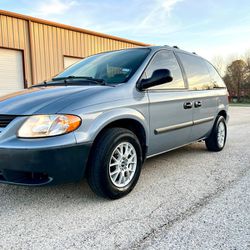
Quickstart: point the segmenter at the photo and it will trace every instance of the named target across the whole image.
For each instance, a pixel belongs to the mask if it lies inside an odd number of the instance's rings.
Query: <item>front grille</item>
[[[16,116],[10,115],[0,115],[0,128],[6,128],[4,127],[8,126],[9,123],[16,118]]]

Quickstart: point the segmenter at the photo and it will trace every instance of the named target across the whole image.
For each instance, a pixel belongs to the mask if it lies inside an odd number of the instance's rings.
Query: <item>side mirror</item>
[[[166,69],[157,69],[159,70],[155,70],[150,78],[146,79],[144,79],[140,80],[137,86],[139,90],[143,90],[148,88],[151,87],[159,85],[170,82],[174,79],[173,78],[171,74],[170,70]]]

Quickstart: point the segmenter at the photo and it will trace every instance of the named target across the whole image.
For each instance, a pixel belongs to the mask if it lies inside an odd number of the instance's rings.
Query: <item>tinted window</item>
[[[226,87],[225,84],[219,74],[213,66],[208,62],[206,62],[209,72],[211,80],[211,82],[213,86],[213,88],[224,88]]]
[[[180,58],[185,70],[188,79],[189,87],[192,90],[203,90],[212,89],[213,87],[210,78],[208,70],[206,64],[203,59],[202,59],[198,57],[182,53],[177,53]]]
[[[80,76],[97,78],[102,79],[107,83],[115,84],[115,83],[119,84],[128,81],[137,70],[149,53],[151,49],[145,48],[139,48],[141,49],[136,49],[116,51],[99,54],[92,56],[82,60],[78,63],[68,68],[63,72],[56,76],[54,79],[59,78],[70,76],[75,76],[80,77]]]
[[[145,72],[145,74],[143,78],[149,78],[151,77],[153,72],[158,69],[167,69],[171,71],[173,77],[173,81],[165,84],[160,85],[150,88],[151,89],[168,89],[185,88],[185,87],[181,71],[178,63],[172,51],[168,51],[165,50],[158,52],[157,53],[151,61]]]

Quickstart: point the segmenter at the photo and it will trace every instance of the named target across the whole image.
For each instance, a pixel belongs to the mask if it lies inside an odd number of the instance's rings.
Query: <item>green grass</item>
[[[228,105],[232,106],[245,107],[250,107],[250,103],[231,103]]]

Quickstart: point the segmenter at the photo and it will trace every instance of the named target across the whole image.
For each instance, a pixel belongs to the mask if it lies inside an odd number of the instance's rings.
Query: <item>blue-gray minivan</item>
[[[228,113],[228,94],[226,86],[215,68],[206,60],[195,54],[167,46],[152,46],[114,51],[97,54],[84,59],[68,68],[49,81],[31,87],[21,92],[6,96],[0,98],[0,183],[36,186],[79,181],[86,175],[91,188],[98,195],[113,199],[119,198],[129,193],[134,187],[138,181],[143,163],[146,159],[197,141],[204,140],[208,151],[219,151],[223,149],[226,141]]]

